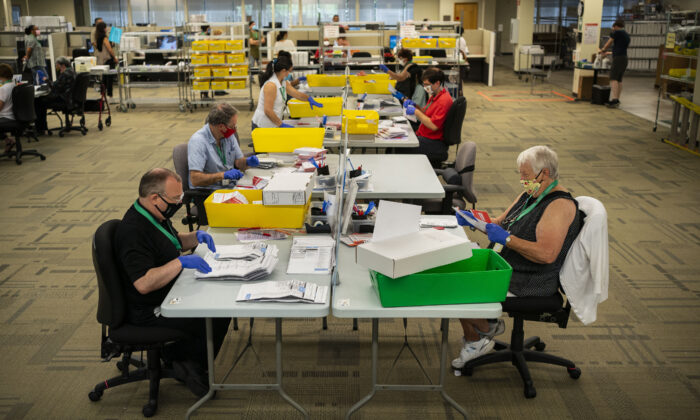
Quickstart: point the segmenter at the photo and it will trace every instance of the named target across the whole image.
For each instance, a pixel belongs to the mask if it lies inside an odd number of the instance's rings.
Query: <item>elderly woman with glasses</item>
[[[519,296],[551,296],[558,292],[559,272],[569,249],[580,230],[581,224],[576,202],[569,192],[559,183],[558,160],[557,154],[547,146],[534,146],[522,152],[517,159],[517,165],[520,175],[520,182],[524,190],[506,210],[485,227],[490,241],[504,246],[501,256],[512,266],[513,272],[507,297],[515,298]],[[504,332],[503,320],[461,319],[461,323],[464,331],[463,344],[459,357],[452,361],[453,368],[459,369],[467,362],[492,350],[494,346],[494,336]],[[457,216],[458,223],[463,226],[472,226],[469,217],[464,218],[460,212]]]

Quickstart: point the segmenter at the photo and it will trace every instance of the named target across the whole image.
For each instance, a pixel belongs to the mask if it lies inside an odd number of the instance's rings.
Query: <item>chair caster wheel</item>
[[[473,368],[469,367],[467,367],[461,369],[462,375],[471,377],[473,374]]]
[[[16,160],[16,164],[19,165],[23,164],[22,163],[22,161],[20,160]]]
[[[100,400],[103,393],[102,391],[96,391],[92,390],[94,391],[89,392],[88,396],[91,401],[95,402]]]
[[[572,369],[571,368],[567,368],[569,375],[572,379],[578,379],[581,375],[581,369],[577,367]]]
[[[536,350],[541,352],[545,350],[546,344],[542,342],[540,342],[534,346]]]
[[[103,130],[103,125],[100,121],[100,123],[98,123],[98,130],[101,131]]]
[[[109,117],[105,120],[105,125],[108,127],[112,126],[111,125],[111,116]]]
[[[51,131],[47,131],[47,135],[50,136],[54,135],[53,134],[53,132]]]
[[[87,133],[87,130],[81,130],[81,133],[84,137]]]
[[[525,398],[530,399],[535,398],[537,393],[535,387],[531,384],[528,386],[527,384],[524,389],[524,394]]]
[[[59,132],[59,137],[63,138],[65,134],[63,132]]]
[[[145,404],[142,410],[142,414],[146,417],[151,417],[155,414],[157,409],[157,404],[148,403],[146,404]]]
[[[41,157],[40,155],[40,160],[44,161],[45,159],[46,161],[46,157],[42,155]]]
[[[129,105],[131,109],[135,109],[136,105],[135,103],[133,103],[129,104]]]

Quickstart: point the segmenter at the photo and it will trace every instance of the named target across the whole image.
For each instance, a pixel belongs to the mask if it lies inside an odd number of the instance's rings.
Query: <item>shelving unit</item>
[[[628,70],[638,72],[654,72],[658,66],[659,46],[664,44],[667,28],[666,21],[654,20],[638,20],[631,22],[626,22],[625,28],[630,37],[630,45],[628,48]]]
[[[698,57],[698,48],[700,44],[700,11],[688,11],[668,12],[666,15],[664,45],[661,50],[659,66],[657,68],[659,91],[657,99],[657,109],[653,131],[656,131],[658,126],[660,104],[662,100],[669,100],[668,94],[672,93],[679,97],[692,94],[695,83],[695,76],[693,72],[697,71]]]
[[[234,104],[248,106],[251,111],[255,108],[252,91],[252,61],[249,54],[249,48],[245,48],[245,24],[240,22],[223,22],[221,23],[205,23],[212,27],[225,27],[228,34],[220,35],[202,35],[194,34],[196,30],[185,35],[184,52],[184,74],[185,84],[184,100],[180,107],[181,111],[188,109],[192,112],[198,106],[209,105],[219,100]],[[198,28],[202,25],[200,21],[186,24],[186,32],[191,28]],[[221,42],[223,47],[212,47],[212,42]],[[227,92],[226,96],[217,96],[215,92]],[[208,46],[207,49],[199,49],[201,46]]]
[[[171,32],[127,32],[122,34],[122,47],[118,53],[121,57],[117,71],[120,102],[118,110],[125,112],[135,108],[137,104],[178,105],[181,109],[185,98],[185,79],[182,67],[179,65],[183,52],[182,48],[172,49],[164,49],[150,48],[149,38],[170,35],[175,36],[178,46],[183,43],[183,34],[174,27]],[[130,64],[131,59],[130,54],[145,55],[151,53],[170,54],[174,56],[175,65],[151,65],[147,64],[139,65]],[[160,89],[162,88],[177,88],[177,97],[148,95],[141,97],[134,97],[132,89]],[[146,75],[155,75],[157,74],[176,74],[175,80],[138,80],[150,78]],[[124,38],[139,38],[138,48],[134,48],[135,42],[124,42]],[[145,48],[141,47],[140,37],[147,37]],[[163,77],[153,77],[159,79]]]
[[[377,29],[381,26],[382,22],[353,22],[324,22],[319,25],[319,40],[325,39],[324,29],[326,25],[340,25],[349,26],[355,28],[372,28],[371,30],[355,31],[347,31],[339,36],[345,36],[351,43],[353,38],[374,37],[377,41],[375,45],[365,45],[337,46],[328,47],[320,46],[322,52],[319,56],[319,73],[325,73],[329,69],[325,68],[330,66],[333,73],[332,67],[341,67],[348,66],[350,69],[371,66],[377,66],[384,63],[383,55],[384,43],[384,31]],[[378,52],[370,57],[353,57],[352,54],[359,51]],[[336,51],[340,51],[346,56],[338,57],[335,56]],[[333,50],[333,56],[327,56],[325,50]]]
[[[293,78],[297,78],[303,75],[318,73],[322,65],[313,62],[314,52],[323,46],[301,46],[295,45],[296,53],[305,53],[306,57],[299,57],[304,54],[296,54],[292,53],[292,59],[294,66]],[[266,33],[271,35],[272,39],[276,39],[276,34],[281,31],[285,31],[290,33],[297,32],[318,33],[315,29],[304,27],[292,27],[280,29],[267,29]],[[274,47],[275,42],[271,41],[265,46],[260,48],[261,52],[261,56],[266,56],[268,60],[275,58]],[[322,41],[318,43],[323,44]]]

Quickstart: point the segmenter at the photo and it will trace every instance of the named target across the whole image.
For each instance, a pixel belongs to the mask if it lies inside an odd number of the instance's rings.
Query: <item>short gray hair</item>
[[[60,57],[55,60],[56,64],[63,65],[67,67],[71,66],[70,65],[70,61],[67,57],[63,56]]]
[[[548,169],[550,178],[554,179],[558,179],[558,157],[555,151],[546,146],[538,145],[529,148],[520,153],[516,162],[519,169],[523,164],[528,163],[530,164],[534,173],[537,174],[544,169]]]
[[[232,117],[238,113],[237,109],[231,105],[227,103],[221,103],[211,109],[205,122],[206,122],[212,125],[224,124],[228,124]]]
[[[159,194],[165,192],[165,183],[167,179],[172,177],[182,184],[182,179],[177,173],[165,168],[155,168],[143,175],[140,181],[139,188],[139,197],[145,198],[152,194]]]

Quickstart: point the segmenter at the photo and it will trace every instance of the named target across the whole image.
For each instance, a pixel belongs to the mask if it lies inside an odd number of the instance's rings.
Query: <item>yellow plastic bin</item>
[[[191,57],[191,64],[197,65],[204,64],[208,64],[208,55],[206,54],[193,54]]]
[[[244,47],[244,41],[242,40],[228,40],[226,41],[225,42],[225,49],[229,51],[236,50],[242,50]]]
[[[229,81],[229,89],[245,89],[246,87],[246,81],[244,80],[236,80],[234,81]]]
[[[291,206],[267,206],[260,204],[247,204],[213,203],[214,194],[206,199],[204,203],[209,224],[210,227],[244,228],[249,227],[272,228],[302,228],[311,201],[310,197],[305,205]],[[244,195],[250,203],[257,201],[262,202],[262,190],[252,190],[242,189],[237,191]],[[214,193],[227,193],[234,190],[218,190]]]
[[[214,77],[228,77],[229,75],[229,68],[227,67],[213,67],[211,70],[213,78]]]
[[[209,64],[225,64],[226,56],[223,54],[210,54],[208,60],[209,58]]]
[[[429,63],[432,61],[433,57],[431,56],[414,56],[413,58],[413,62],[416,63]]]
[[[232,77],[233,76],[247,76],[248,74],[248,66],[246,65],[242,65],[240,66],[234,66],[230,67]]]
[[[238,64],[245,63],[245,53],[233,53],[231,54],[226,54],[226,62],[229,64]]]
[[[378,130],[379,115],[377,111],[369,110],[346,110],[343,111],[342,126],[342,131],[344,134],[347,125],[348,134],[376,134]]]
[[[344,87],[346,83],[346,76],[342,75],[336,75],[314,74],[308,74],[307,77],[307,82],[310,87]]]
[[[431,48],[435,47],[437,43],[435,39],[417,38],[408,38],[401,40],[402,46],[406,48]]]
[[[210,77],[211,75],[211,69],[207,67],[199,67],[194,69],[194,77]]]
[[[312,110],[307,101],[302,101],[295,99],[288,100],[288,109],[292,118],[298,118],[318,116],[337,116],[341,115],[343,101],[341,97],[325,97],[321,98],[315,98],[315,100],[323,105],[323,108],[314,107]]]
[[[397,81],[383,78],[376,78],[372,79],[361,77],[351,78],[351,86],[354,94],[362,94],[366,93],[371,94],[390,94],[389,85],[395,86]]]
[[[257,128],[251,132],[254,146],[254,150],[258,153],[291,153],[296,149],[302,147],[308,147],[321,148],[323,145],[323,140],[325,132],[325,128],[296,127],[298,128]]]
[[[222,40],[212,40],[210,41],[209,42],[209,51],[222,51],[226,50],[226,41]]]
[[[228,89],[228,81],[226,80],[212,80],[211,83],[211,89],[214,90],[224,90]]]
[[[209,42],[205,40],[200,40],[202,41],[193,41],[192,44],[192,50],[195,51],[205,51],[209,50]]]
[[[209,90],[210,88],[210,84],[209,80],[194,80],[193,83],[193,89],[196,90]]]
[[[444,38],[440,37],[442,38],[438,38],[438,47],[445,48],[455,48],[456,46],[456,39],[454,38]]]

